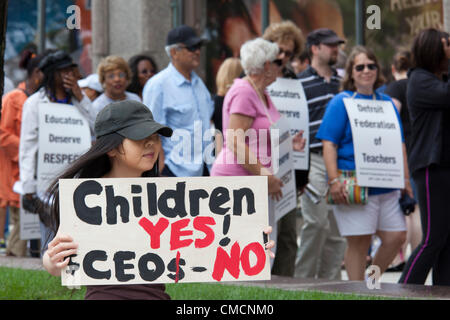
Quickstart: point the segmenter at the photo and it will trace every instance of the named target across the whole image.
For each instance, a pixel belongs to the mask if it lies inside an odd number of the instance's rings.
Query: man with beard
[[[337,36],[333,30],[323,28],[315,30],[307,36],[307,46],[311,59],[311,65],[304,71],[297,76],[302,82],[308,103],[310,127],[310,162],[309,183],[318,190],[321,194],[325,195],[328,186],[325,166],[322,155],[322,142],[315,138],[319,128],[328,103],[339,90],[341,79],[332,66],[337,63],[339,47],[345,41]],[[306,278],[340,279],[340,272],[346,246],[345,239],[339,235],[331,208],[326,202],[324,197],[316,204],[304,194],[301,198],[303,224],[300,239],[300,244],[296,266],[295,277]]]

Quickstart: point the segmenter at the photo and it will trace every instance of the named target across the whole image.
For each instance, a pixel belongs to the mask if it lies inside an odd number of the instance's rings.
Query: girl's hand
[[[268,250],[269,250],[269,254],[272,259],[276,256],[275,255],[270,249],[275,247],[275,242],[274,240],[270,240],[269,242],[265,244],[265,249]],[[265,234],[270,235],[272,232],[272,227],[270,226],[263,231]]]
[[[269,175],[268,178],[268,192],[270,196],[271,196],[273,200],[277,200],[277,201],[282,198],[282,192],[281,188],[283,187],[283,183],[280,179],[273,175]]]
[[[336,204],[349,204],[347,192],[344,185],[341,182],[337,181],[330,186],[330,190],[329,191],[333,200]]]
[[[50,263],[50,267],[55,273],[59,273],[67,266],[70,261],[70,255],[76,254],[78,246],[73,240],[70,236],[58,233],[53,240],[49,243],[48,248],[45,255],[48,255],[48,260]]]
[[[301,130],[293,137],[293,147],[294,151],[303,152],[306,145],[306,138],[303,138],[303,134],[304,132],[305,131]]]

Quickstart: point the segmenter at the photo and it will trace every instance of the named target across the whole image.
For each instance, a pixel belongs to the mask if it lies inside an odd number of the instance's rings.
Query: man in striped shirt
[[[318,131],[328,103],[339,91],[341,79],[332,67],[337,62],[339,47],[345,41],[338,37],[335,32],[329,29],[316,29],[307,36],[307,45],[311,58],[311,65],[304,71],[297,76],[302,82],[308,103],[310,127],[310,166],[309,181],[321,194],[325,194],[328,186],[325,166],[322,156],[322,142],[314,137]],[[301,199],[303,220],[304,221],[300,238],[300,247],[298,253],[298,260],[296,266],[295,277],[302,278],[340,279],[340,272],[346,246],[345,239],[339,235],[331,208],[326,202],[324,196],[318,204],[314,204],[305,194]]]

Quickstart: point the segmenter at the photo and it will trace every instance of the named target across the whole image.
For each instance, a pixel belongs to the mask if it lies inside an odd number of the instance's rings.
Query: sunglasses
[[[285,57],[289,58],[293,56],[293,52],[291,51],[287,51],[280,48],[279,49],[279,53],[280,55],[284,53]]]
[[[277,59],[271,62],[275,64],[280,67],[281,67],[283,63],[281,59]]]
[[[179,46],[182,48],[186,49],[191,52],[194,52],[201,49],[202,45],[202,43],[197,44],[192,46]]]
[[[354,69],[358,72],[362,72],[365,68],[366,66],[370,71],[376,70],[378,69],[377,65],[374,63],[370,64],[363,64],[355,65]]]

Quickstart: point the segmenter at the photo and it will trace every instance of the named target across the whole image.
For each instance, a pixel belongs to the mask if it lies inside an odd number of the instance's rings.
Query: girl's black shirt
[[[450,166],[450,82],[441,80],[437,76],[426,70],[419,68],[409,70],[408,75],[407,100],[410,114],[411,126],[411,135],[409,161],[409,167],[411,172],[425,168],[431,165]]]

